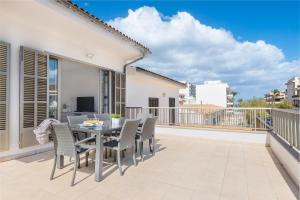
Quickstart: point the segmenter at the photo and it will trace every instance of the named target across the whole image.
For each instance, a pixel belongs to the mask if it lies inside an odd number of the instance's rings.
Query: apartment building
[[[300,94],[299,90],[300,86],[300,77],[294,77],[289,80],[288,80],[286,84],[287,86],[287,97],[288,101],[294,105],[294,106],[299,107],[300,103]]]
[[[180,105],[189,104],[195,104],[196,102],[196,85],[193,84],[189,82],[185,81],[181,81],[182,83],[186,85],[187,86],[183,89],[180,89],[179,92],[179,101]]]
[[[265,100],[267,104],[277,104],[279,103],[286,98],[286,92],[278,91],[270,91],[272,92],[267,92],[269,93],[265,94]]]
[[[229,85],[220,80],[215,80],[217,81],[205,81],[204,84],[196,86],[196,103],[199,104],[210,104],[218,106],[227,107],[233,107],[233,103],[234,97],[233,92]]]

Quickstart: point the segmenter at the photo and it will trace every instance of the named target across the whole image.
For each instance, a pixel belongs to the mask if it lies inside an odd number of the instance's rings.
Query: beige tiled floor
[[[101,182],[94,182],[93,163],[91,159],[89,167],[82,167],[76,177],[76,184],[73,188],[69,186],[71,175],[72,165],[66,166],[63,170],[56,170],[56,178],[50,182],[49,177],[53,161],[51,152],[36,155],[16,160],[0,163],[0,200],[7,200],[19,199],[28,200],[40,200],[59,199],[68,200],[72,199],[85,200],[102,199],[121,200],[177,200],[197,200],[226,199],[230,200],[259,199],[267,200],[278,199],[286,200],[297,199],[298,191],[269,149],[261,145],[253,144],[227,142],[175,136],[169,136],[158,135],[158,151],[155,157],[147,156],[145,162],[139,162],[137,167],[132,166],[131,160],[126,158],[124,168],[127,168],[123,177],[119,176],[116,166],[106,164],[105,179]]]

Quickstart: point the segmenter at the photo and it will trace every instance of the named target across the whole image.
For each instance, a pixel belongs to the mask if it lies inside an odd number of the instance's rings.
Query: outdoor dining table
[[[95,165],[95,181],[99,182],[100,181],[102,180],[103,164],[103,142],[102,137],[104,133],[106,133],[121,130],[122,126],[123,125],[118,125],[110,123],[104,123],[103,125],[91,126],[86,126],[82,124],[79,124],[71,126],[71,131],[76,132],[87,132],[93,134],[95,134],[96,138],[96,146]],[[63,165],[63,159],[58,162],[59,165]],[[64,157],[60,157],[61,160]]]

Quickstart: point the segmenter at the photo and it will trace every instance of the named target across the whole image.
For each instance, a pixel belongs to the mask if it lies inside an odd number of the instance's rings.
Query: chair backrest
[[[135,138],[138,126],[140,120],[125,120],[125,121],[122,127],[119,140],[119,144],[121,149],[124,149],[133,146],[135,143]]]
[[[140,119],[140,123],[144,123],[147,118],[150,118],[154,116],[152,115],[154,114],[150,113],[141,112],[137,114],[137,119]]]
[[[147,117],[143,124],[141,132],[141,139],[144,140],[151,139],[153,137],[155,129],[155,125],[157,118],[158,117],[149,117],[148,119]]]
[[[102,121],[107,121],[111,120],[111,115],[107,113],[102,113],[104,114],[94,114],[94,117],[99,120]]]
[[[81,124],[85,121],[88,120],[88,116],[86,115],[81,115],[77,116],[67,116],[69,125],[71,126],[77,124]]]
[[[75,154],[75,140],[72,133],[69,128],[68,124],[66,123],[58,123],[52,125],[53,129],[54,137],[53,136],[54,145],[56,152],[57,155],[59,155],[74,156]]]

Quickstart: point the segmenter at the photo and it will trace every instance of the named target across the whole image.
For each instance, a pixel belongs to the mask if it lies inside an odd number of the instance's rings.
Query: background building
[[[126,107],[179,107],[179,89],[185,88],[185,84],[167,77],[150,71],[139,67],[127,67],[126,76]]]
[[[300,92],[299,94],[300,82],[300,77],[294,77],[289,80],[288,80],[286,84],[287,86],[287,97],[288,101],[294,105],[294,106],[299,107],[300,101],[300,96],[299,98]]]
[[[233,95],[232,91],[227,83],[222,82],[221,80],[216,80],[218,81],[205,81],[204,84],[196,86],[196,103],[199,104],[210,104],[218,106],[227,107],[232,107],[233,105]]]
[[[196,102],[196,85],[193,84],[186,81],[180,81],[185,84],[186,84],[186,88],[182,89],[179,90],[179,102],[181,105],[186,104],[195,104]]]
[[[277,104],[279,103],[286,98],[286,93],[278,90],[275,90],[270,92],[266,94],[265,95],[265,100],[267,104]]]

